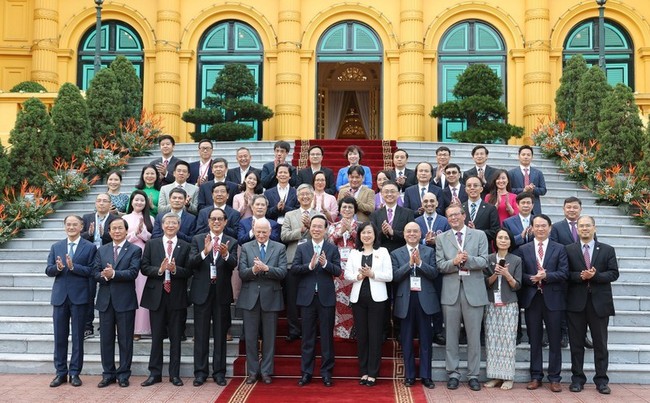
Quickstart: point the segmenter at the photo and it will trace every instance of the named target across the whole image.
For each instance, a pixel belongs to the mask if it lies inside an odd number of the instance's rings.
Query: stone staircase
[[[647,231],[621,212],[617,207],[596,205],[594,195],[566,179],[553,162],[536,155],[533,164],[543,170],[549,191],[542,199],[543,210],[554,222],[563,218],[562,201],[570,195],[582,198],[584,213],[595,216],[599,240],[615,246],[619,262],[620,278],[613,285],[617,315],[611,319],[609,328],[610,380],[616,383],[650,383],[650,253],[650,237]],[[81,214],[93,211],[95,195],[106,186],[98,184],[84,200],[67,203],[53,215],[45,219],[41,227],[25,231],[23,237],[0,245],[0,373],[52,373],[53,332],[49,300],[52,281],[44,273],[48,251],[52,243],[64,237],[62,218],[71,213]],[[232,166],[236,166],[235,150],[242,145],[249,148],[253,156],[253,165],[259,168],[273,157],[273,142],[240,143],[236,142],[222,142],[215,149],[214,156],[224,156]],[[401,142],[396,145],[409,151],[409,167],[413,168],[418,161],[433,161],[438,143]],[[490,145],[489,165],[508,169],[517,166],[517,146]],[[100,375],[99,336],[86,340],[84,373]],[[133,374],[146,375],[150,341],[144,338],[134,344]],[[135,158],[131,160],[123,179],[123,191],[131,191],[143,166],[156,156]],[[459,164],[463,170],[471,168],[471,144],[447,144],[452,150],[452,161]],[[528,381],[529,346],[523,343],[517,350],[517,381]],[[435,380],[446,380],[444,361],[444,347],[434,345],[433,367]],[[183,345],[181,375],[185,377],[193,376],[191,336]],[[229,345],[229,366],[238,354],[238,337],[241,333],[241,320],[235,317],[231,331],[235,338]],[[197,144],[178,144],[175,155],[188,161],[197,160]],[[563,349],[564,379],[570,379],[570,349]],[[587,376],[593,371],[593,355],[589,350],[585,356]],[[190,308],[188,326],[190,335],[192,327]]]

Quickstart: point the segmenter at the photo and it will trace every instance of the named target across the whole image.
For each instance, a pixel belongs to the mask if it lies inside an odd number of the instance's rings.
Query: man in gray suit
[[[436,255],[437,267],[443,278],[441,301],[447,335],[446,346],[446,368],[449,378],[446,388],[454,390],[459,387],[460,374],[459,369],[459,336],[461,321],[464,322],[467,335],[468,369],[469,387],[475,391],[482,389],[478,380],[480,368],[480,333],[484,309],[488,302],[486,287],[482,270],[488,266],[488,244],[486,235],[483,231],[472,229],[465,225],[465,213],[461,205],[453,204],[445,210],[451,229],[436,238]]]
[[[270,223],[266,218],[256,220],[254,225],[255,241],[248,242],[241,247],[241,253],[239,263],[239,275],[242,281],[242,286],[236,307],[243,310],[243,320],[245,337],[248,377],[245,382],[249,384],[255,383],[259,375],[265,384],[271,384],[274,367],[274,354],[278,312],[284,309],[281,281],[287,274],[287,262],[285,248],[281,243],[269,240],[271,229]],[[258,337],[260,324],[262,328],[262,353],[261,368],[258,356]]]

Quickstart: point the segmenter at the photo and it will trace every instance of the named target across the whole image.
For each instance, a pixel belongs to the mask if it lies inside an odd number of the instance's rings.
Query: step
[[[34,259],[17,260],[13,259],[5,259],[0,261],[0,273],[40,273],[45,275],[45,269],[47,265],[47,259],[40,260]]]
[[[5,243],[2,248],[0,246],[0,261],[7,259],[8,260],[35,259],[43,259],[45,262],[49,253],[51,244],[46,248],[22,249],[8,248]]]
[[[4,316],[21,318],[24,317],[52,317],[53,309],[49,301],[0,301],[0,311]]]
[[[624,296],[614,296],[614,304],[616,311],[622,310],[629,311],[650,311],[650,296],[646,297]]]
[[[24,288],[34,287],[38,288],[41,287],[45,288],[47,287],[51,288],[53,283],[54,279],[44,274],[44,266],[42,273],[22,273],[18,272],[10,273],[0,273],[0,287],[26,287]]]
[[[650,288],[647,283],[615,282],[611,284],[612,286],[613,295],[618,296],[640,296],[645,297],[650,296]]]

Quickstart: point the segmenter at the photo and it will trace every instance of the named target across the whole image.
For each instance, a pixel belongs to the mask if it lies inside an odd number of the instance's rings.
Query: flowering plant
[[[109,143],[113,144],[121,149],[121,153],[127,154],[131,157],[149,155],[151,150],[155,145],[159,136],[163,134],[162,118],[153,114],[143,110],[139,120],[132,118],[123,123],[120,123],[120,128],[119,133],[112,132],[103,139]]]
[[[535,144],[540,146],[541,150],[545,157],[554,159],[568,157],[570,153],[569,149],[573,139],[572,133],[565,129],[566,123],[559,121],[554,121],[547,124],[540,124],[533,132],[531,136]]]
[[[16,217],[9,217],[6,211],[8,205],[0,204],[0,245],[16,236],[19,233],[20,229],[18,221]]]
[[[84,176],[88,169],[86,165],[82,163],[80,166],[76,167],[77,159],[73,155],[69,163],[57,157],[54,163],[54,171],[50,174],[46,174],[46,181],[44,188],[46,193],[54,196],[63,201],[77,200],[83,197],[90,189],[90,187],[99,179],[98,175],[91,178]]]
[[[623,172],[622,165],[616,165],[595,174],[595,182],[593,186],[593,192],[598,196],[598,200],[608,202],[614,205],[627,204],[631,203],[635,199],[641,199],[650,193],[647,187],[647,178],[644,176],[639,176],[635,175],[635,167],[630,164],[628,168],[627,172]]]
[[[7,216],[17,223],[17,228],[21,229],[32,228],[39,226],[45,216],[55,212],[51,205],[57,200],[56,196],[44,197],[42,189],[34,186],[28,186],[27,180],[23,180],[18,194],[14,188],[9,187],[4,190],[3,204],[6,206],[6,212]]]
[[[101,144],[103,148],[92,149],[94,150],[86,149],[87,156],[82,163],[87,166],[89,175],[103,178],[112,171],[127,165],[128,156],[121,156],[121,151],[124,149],[118,145],[107,140],[103,140]]]
[[[560,165],[567,175],[569,179],[577,181],[584,184],[590,184],[595,176],[600,170],[596,161],[596,155],[600,146],[595,140],[591,140],[589,144],[585,144],[576,139],[565,140],[568,154],[561,156]]]

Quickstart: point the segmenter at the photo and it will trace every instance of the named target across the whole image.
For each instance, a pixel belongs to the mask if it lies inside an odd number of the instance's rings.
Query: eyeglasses
[[[454,218],[465,214],[463,213],[452,213],[447,215],[447,218]]]
[[[210,217],[208,220],[211,222],[222,222],[226,220],[226,218],[224,217]]]
[[[211,150],[214,148],[210,147],[199,147],[199,150],[204,151]]]

